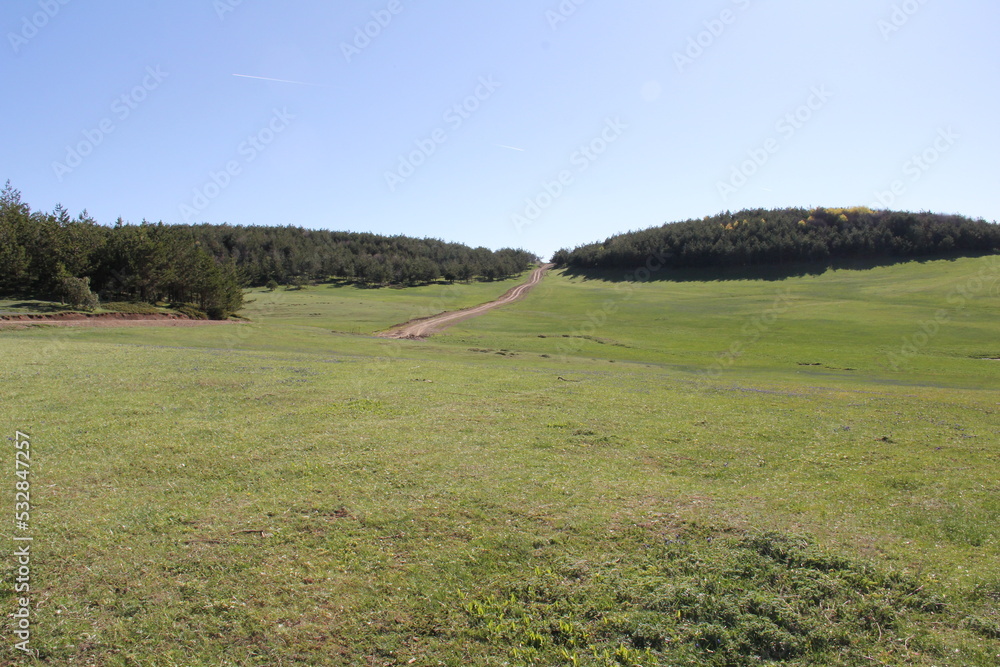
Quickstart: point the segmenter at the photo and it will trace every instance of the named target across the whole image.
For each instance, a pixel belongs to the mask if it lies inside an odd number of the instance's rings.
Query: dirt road
[[[540,282],[545,274],[553,265],[545,264],[534,270],[528,281],[510,290],[496,300],[475,307],[457,311],[448,312],[425,318],[415,319],[378,334],[379,337],[398,339],[423,339],[461,321],[483,314],[494,308],[514,302],[522,298],[535,286]]]

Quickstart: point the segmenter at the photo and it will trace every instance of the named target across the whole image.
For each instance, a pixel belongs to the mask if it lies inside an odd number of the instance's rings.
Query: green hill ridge
[[[659,227],[612,236],[603,242],[557,251],[552,260],[557,266],[578,269],[633,269],[651,262],[661,268],[748,267],[771,266],[795,263],[830,263],[838,260],[867,259],[899,260],[923,257],[973,256],[1000,253],[1000,228],[997,224],[956,215],[886,211],[856,208],[822,208],[750,209],[668,224]]]

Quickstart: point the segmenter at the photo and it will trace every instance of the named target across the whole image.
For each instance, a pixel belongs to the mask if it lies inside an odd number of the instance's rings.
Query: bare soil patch
[[[494,308],[514,302],[523,298],[535,286],[539,283],[546,273],[553,265],[546,264],[539,267],[533,271],[528,281],[511,289],[496,300],[463,310],[447,312],[429,317],[415,319],[394,327],[377,335],[384,338],[421,340],[461,321],[484,314]]]

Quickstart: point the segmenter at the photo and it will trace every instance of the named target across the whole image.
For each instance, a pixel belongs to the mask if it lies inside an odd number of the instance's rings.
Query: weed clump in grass
[[[876,568],[868,564],[823,552],[805,540],[773,533],[746,534],[734,537],[701,529],[686,529],[676,538],[651,544],[634,544],[627,554],[580,577],[558,567],[539,569],[464,598],[462,607],[470,638],[500,650],[526,664],[649,665],[697,664],[724,667],[741,667],[771,662],[842,665],[863,664],[867,656],[889,664],[909,664],[917,655],[945,655],[946,649],[924,629],[928,623],[950,626],[950,632],[997,638],[997,623],[974,615],[963,617],[913,575]]]

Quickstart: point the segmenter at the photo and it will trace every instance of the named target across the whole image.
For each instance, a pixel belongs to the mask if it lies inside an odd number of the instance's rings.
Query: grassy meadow
[[[150,666],[417,665],[995,665],[1000,659],[1000,260],[977,258],[833,271],[784,279],[700,280],[692,273],[627,283],[624,276],[551,273],[525,300],[466,321],[426,341],[384,340],[372,334],[402,321],[495,299],[518,281],[391,290],[326,284],[301,291],[252,290],[242,323],[203,328],[0,328],[0,395],[4,433],[31,435],[33,659],[13,650],[13,618],[0,622],[2,664]],[[16,560],[7,557],[0,599],[13,612]],[[8,443],[5,460],[9,511],[14,512],[14,443]]]

